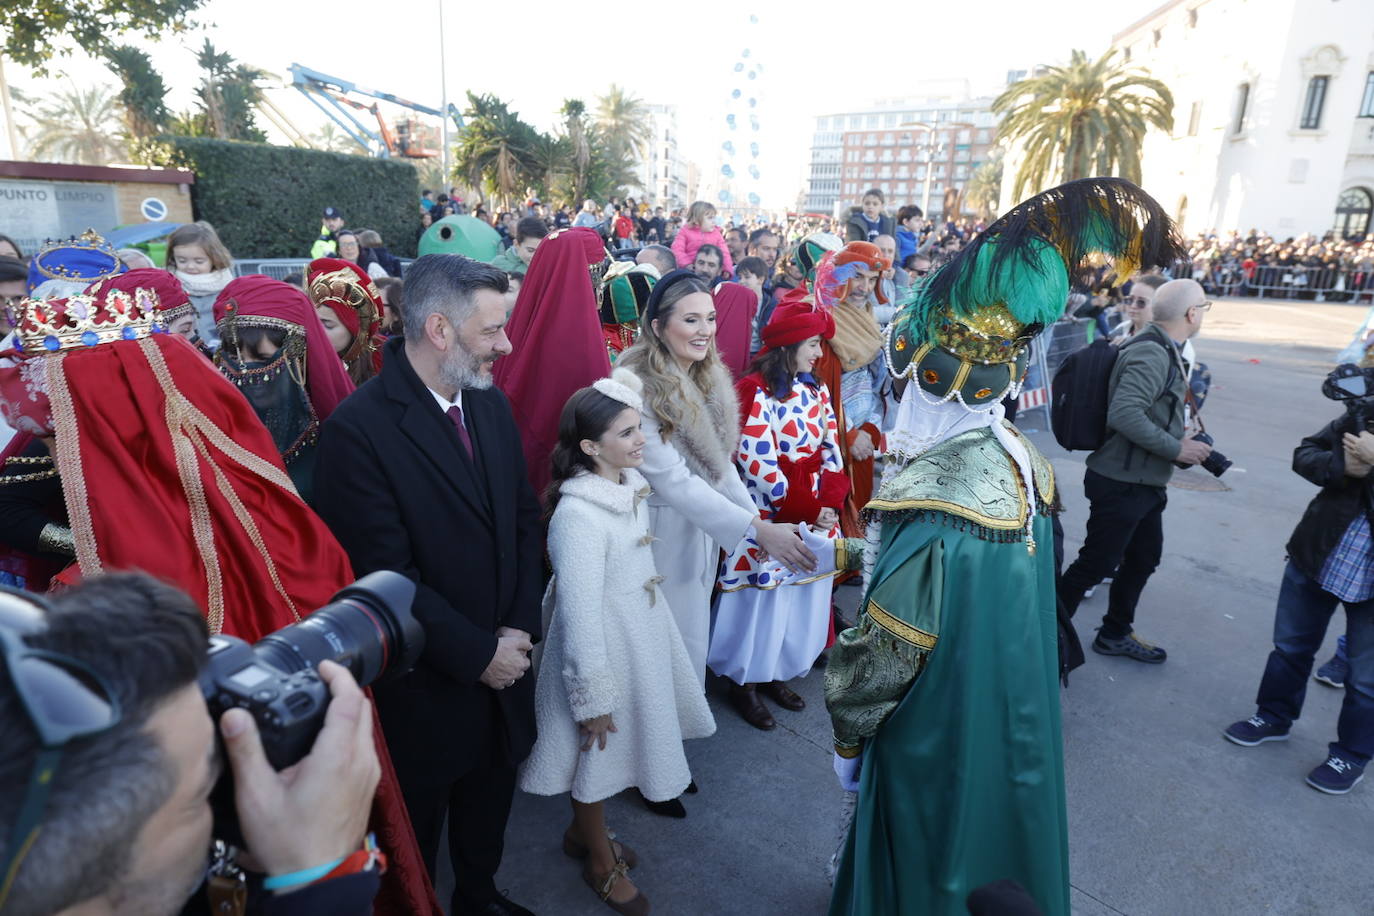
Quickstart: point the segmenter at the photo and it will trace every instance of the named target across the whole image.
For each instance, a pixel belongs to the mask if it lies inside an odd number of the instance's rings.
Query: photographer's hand
[[[1360,461],[1367,465],[1374,465],[1374,434],[1365,429],[1358,436],[1347,432],[1343,436],[1343,443],[1347,456],[1353,454],[1357,456]]]
[[[533,647],[529,637],[522,635],[502,635],[498,632],[498,646],[486,669],[480,677],[480,681],[495,690],[500,690],[511,686],[523,676],[530,667],[529,653]]]
[[[1361,479],[1368,477],[1373,469],[1374,465],[1363,460],[1358,452],[1350,444],[1345,443],[1343,448],[1344,456],[1344,472],[1347,477]]]
[[[1182,441],[1180,450],[1176,460],[1179,464],[1192,465],[1198,464],[1205,460],[1212,452],[1212,446],[1197,439],[1187,438]]]
[[[246,710],[229,709],[219,723],[235,779],[236,805],[245,841],[255,860],[270,877],[318,867],[360,849],[380,771],[373,739],[372,707],[346,668],[328,660],[319,664],[319,675],[333,694],[322,727],[309,754],[298,763],[277,773],[266,758],[254,719]]]

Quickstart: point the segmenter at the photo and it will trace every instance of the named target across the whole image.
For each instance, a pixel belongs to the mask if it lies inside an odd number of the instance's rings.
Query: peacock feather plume
[[[950,317],[976,324],[979,312],[994,307],[1024,326],[1047,325],[1061,317],[1069,292],[1069,279],[1083,268],[1110,261],[1121,282],[1143,267],[1164,266],[1187,254],[1171,220],[1156,201],[1133,183],[1120,178],[1089,178],[1063,184],[1020,203],[998,219],[919,288],[907,307],[906,324],[916,338],[928,338],[938,324]]]

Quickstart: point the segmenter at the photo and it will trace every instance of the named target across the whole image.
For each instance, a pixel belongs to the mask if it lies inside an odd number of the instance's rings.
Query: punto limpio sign
[[[0,209],[7,234],[17,239],[25,250],[32,250],[46,238],[58,238],[79,234],[89,228],[104,233],[118,224],[117,200],[114,186],[81,182],[14,180],[0,179]]]
[[[196,178],[190,171],[122,166],[87,166],[7,160],[0,160],[0,231],[13,238],[27,254],[37,251],[46,239],[78,235],[91,228],[102,235],[119,226],[157,220],[176,224],[188,222],[193,218],[189,191]]]

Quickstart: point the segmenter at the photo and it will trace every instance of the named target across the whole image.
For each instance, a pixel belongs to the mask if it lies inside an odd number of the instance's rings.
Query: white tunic
[[[789,680],[806,674],[825,647],[829,626],[833,574],[808,575],[781,586],[777,563],[762,563],[758,544],[747,537],[722,562],[707,664],[712,671],[739,684]],[[734,461],[759,514],[763,519],[811,523],[825,501],[837,510],[844,492],[821,486],[824,479],[840,480],[843,470],[835,416],[826,389],[808,378],[795,380],[785,399],[780,400],[761,387],[755,390],[752,402],[744,406],[745,421]],[[790,474],[779,465],[783,462],[794,467]],[[836,525],[829,536],[840,534]],[[800,470],[815,462],[813,470]]]
[[[678,797],[692,780],[681,741],[711,735],[716,726],[660,585],[650,541],[644,477],[627,469],[620,485],[586,472],[561,484],[561,497],[550,524],[548,546],[555,576],[551,586],[553,615],[543,647],[536,689],[537,740],[520,774],[520,788],[533,794],[552,795],[570,791],[577,802],[593,803],[635,786],[650,800],[661,801]],[[608,734],[606,748],[581,751],[578,722],[610,714],[618,731]]]

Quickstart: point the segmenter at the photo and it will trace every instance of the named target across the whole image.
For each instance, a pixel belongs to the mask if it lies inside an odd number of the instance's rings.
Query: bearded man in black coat
[[[520,438],[507,399],[492,386],[491,364],[512,350],[505,332],[507,278],[502,271],[457,255],[429,255],[416,260],[405,272],[404,336],[386,344],[382,371],[339,406],[322,428],[316,475],[316,507],[346,549],[358,576],[380,569],[399,571],[418,583],[413,611],[426,632],[425,649],[413,673],[376,687],[377,708],[426,865],[433,877],[446,814],[449,821],[449,851],[456,880],[451,913],[524,914],[529,912],[498,893],[495,884],[518,766],[535,741],[534,678],[528,675],[530,646],[539,639],[543,552],[538,502],[526,476]]]

